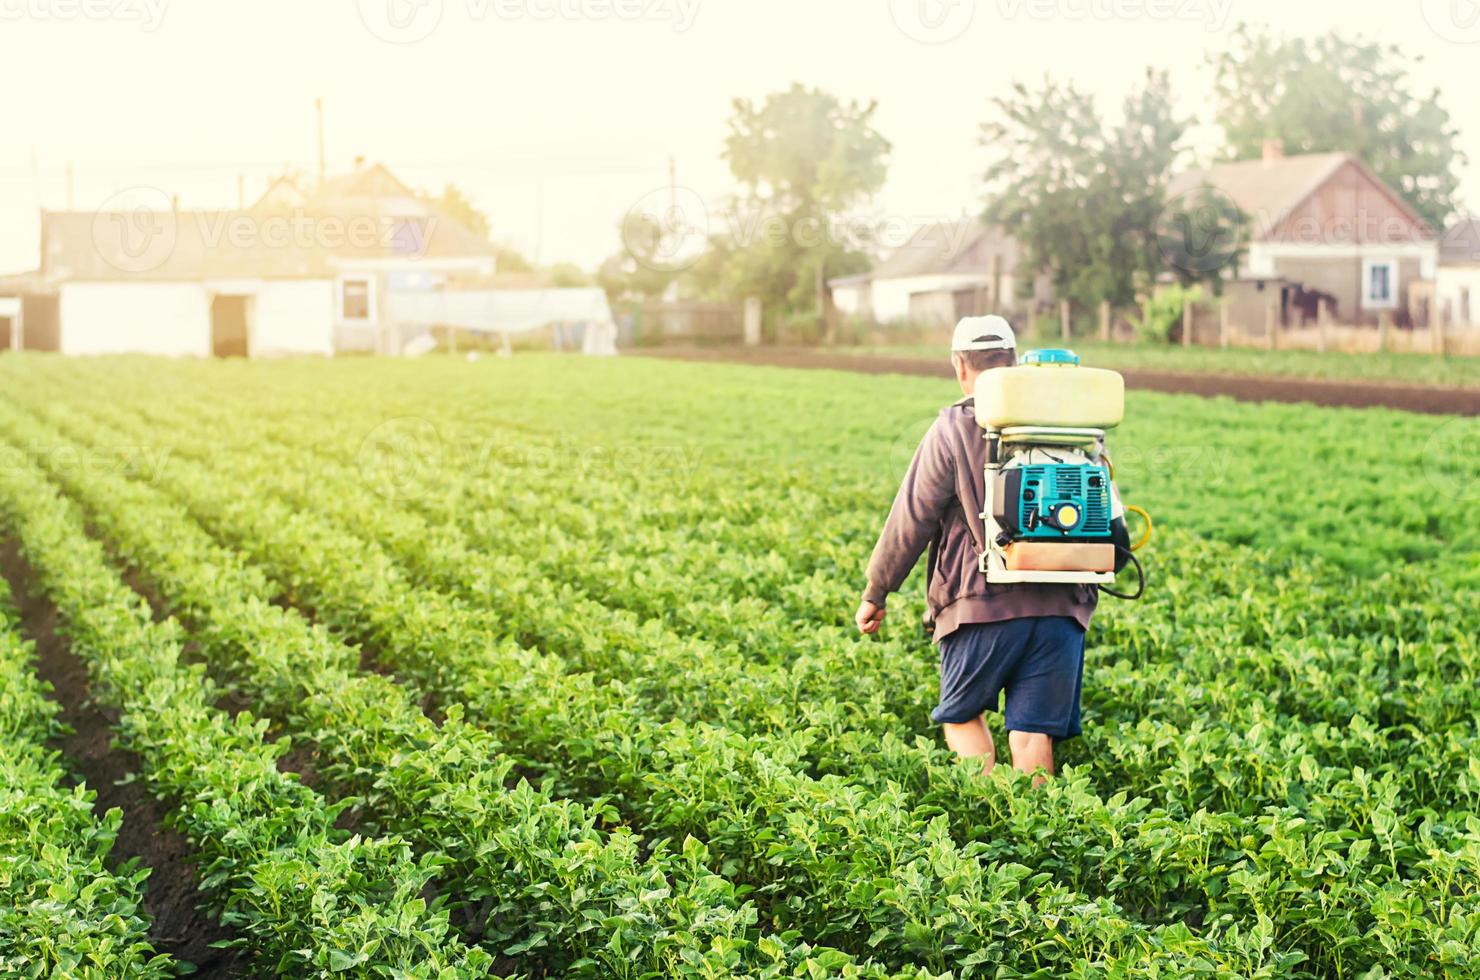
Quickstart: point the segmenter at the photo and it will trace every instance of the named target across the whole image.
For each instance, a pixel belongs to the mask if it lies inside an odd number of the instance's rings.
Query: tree
[[[1086,307],[1106,300],[1118,305],[1130,304],[1162,267],[1164,259],[1154,237],[1186,122],[1173,113],[1169,79],[1165,72],[1148,71],[1144,86],[1125,98],[1120,123],[1107,127],[1090,95],[1049,80],[1037,91],[1017,83],[1009,95],[992,100],[997,116],[982,126],[982,142],[994,156],[985,176],[989,202],[983,218],[1015,235],[1026,250],[1026,267],[1048,272],[1059,296]]]
[[[423,194],[423,199],[439,213],[455,221],[481,238],[486,239],[490,236],[491,225],[487,215],[476,207],[455,184],[448,183],[444,188],[440,197]]]
[[[874,196],[884,183],[890,144],[872,125],[877,103],[844,102],[829,93],[795,84],[785,91],[771,94],[759,106],[746,99],[735,99],[723,156],[742,188],[729,212],[718,250],[727,255],[726,278],[735,295],[758,295],[773,309],[823,312],[826,278],[866,268],[869,260],[863,249],[866,233],[847,225],[844,216]]]
[[[677,240],[687,233],[683,230],[675,231],[658,216],[632,211],[625,215],[619,226],[622,250],[607,259],[597,271],[596,280],[613,301],[628,297],[638,297],[650,300],[660,297],[681,271],[684,260],[676,257],[681,246]]]
[[[1455,208],[1456,167],[1466,159],[1455,145],[1456,133],[1435,89],[1426,96],[1414,95],[1406,66],[1418,60],[1394,46],[1345,39],[1333,33],[1313,39],[1279,38],[1240,25],[1230,50],[1209,57],[1216,74],[1217,120],[1224,130],[1229,154],[1234,159],[1258,158],[1265,138],[1279,139],[1287,153],[1352,152],[1393,188],[1436,229],[1442,229]]]
[[[447,183],[439,197],[422,191],[421,199],[437,213],[458,223],[481,239],[489,241],[491,233],[491,222],[487,215],[475,206],[462,190],[452,183]],[[532,272],[536,266],[511,245],[493,244],[499,273]]]
[[[570,262],[557,262],[547,270],[551,286],[557,288],[566,288],[587,287],[593,284],[592,277],[577,265]]]

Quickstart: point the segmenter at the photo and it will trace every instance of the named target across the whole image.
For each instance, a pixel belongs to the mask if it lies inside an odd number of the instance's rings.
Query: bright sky
[[[1112,110],[1149,65],[1170,68],[1187,112],[1209,120],[1211,80],[1203,60],[1240,20],[1303,35],[1333,28],[1399,44],[1416,56],[1412,74],[1424,88],[1438,84],[1474,164],[1464,173],[1464,202],[1480,209],[1480,4],[1467,0],[970,0],[253,0],[0,0],[0,90],[6,93],[0,160],[0,272],[36,267],[38,209],[67,207],[67,166],[72,165],[75,208],[91,211],[129,187],[159,188],[188,207],[233,207],[241,174],[250,200],[285,166],[316,170],[314,98],[325,99],[329,171],[347,170],[356,154],[381,161],[416,187],[459,183],[492,218],[494,235],[544,262],[571,260],[589,267],[618,248],[619,218],[667,182],[668,158],[675,158],[679,185],[715,203],[734,187],[720,154],[732,98],[757,98],[798,81],[880,105],[876,125],[893,146],[888,183],[875,207],[880,216],[917,222],[979,210],[983,159],[975,140],[990,99],[1016,80],[1072,79]],[[1215,134],[1202,128],[1197,138],[1211,148]]]

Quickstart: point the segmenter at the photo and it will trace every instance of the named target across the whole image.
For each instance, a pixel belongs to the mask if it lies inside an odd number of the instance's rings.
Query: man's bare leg
[[[946,743],[961,759],[982,758],[984,772],[990,772],[996,764],[995,748],[991,735],[982,718],[978,717],[970,722],[959,724],[944,723],[942,727]]]
[[[1022,772],[1033,773],[1041,769],[1051,777],[1054,772],[1053,749],[1053,738],[1047,734],[1028,732],[1010,731],[1009,736],[1009,744],[1013,767]],[[1045,777],[1041,776],[1035,779],[1035,784],[1042,782]]]

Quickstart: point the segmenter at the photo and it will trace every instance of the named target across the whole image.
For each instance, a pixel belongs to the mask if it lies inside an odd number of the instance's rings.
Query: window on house
[[[1363,307],[1370,309],[1394,309],[1398,304],[1397,262],[1392,260],[1365,260],[1363,268]]]
[[[341,288],[341,318],[346,321],[364,321],[370,319],[370,282],[365,279],[344,279]]]

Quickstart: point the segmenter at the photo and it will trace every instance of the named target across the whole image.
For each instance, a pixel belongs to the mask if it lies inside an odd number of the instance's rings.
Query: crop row
[[[1237,554],[1208,557],[1219,577],[1209,583],[1206,568],[1185,576],[1174,564],[1166,567],[1167,588],[1128,615],[1114,607],[1107,609],[1093,639],[1098,650],[1143,662],[1148,658],[1182,670],[1184,638],[1164,629],[1157,620],[1174,630],[1213,630],[1210,642],[1265,676],[1261,685],[1281,699],[1274,711],[1329,724],[1342,724],[1358,713],[1374,717],[1383,725],[1411,723],[1439,730],[1471,713],[1470,685],[1435,685],[1439,678],[1477,675],[1474,637],[1466,631],[1463,602],[1457,616],[1434,621],[1432,606],[1454,607],[1456,598],[1415,575],[1353,586],[1342,577],[1312,575],[1304,569],[1272,578],[1263,561],[1246,576],[1229,575],[1253,556]],[[498,612],[488,629],[504,624],[520,638],[542,638],[546,622],[551,632],[541,646],[568,652],[581,646],[560,641],[561,617],[542,608],[532,615],[504,603],[510,588],[500,588],[503,566],[461,541],[416,519],[406,520],[365,496],[351,472],[313,465],[310,480],[282,474],[286,465],[256,467],[274,475],[266,489],[332,518],[336,506],[354,513],[343,524],[368,529],[413,573],[435,566],[434,585],[455,582],[459,567],[467,571],[464,589],[479,596],[500,589]],[[849,678],[891,668],[884,689],[907,688],[887,708],[912,717],[911,698],[924,700],[924,690],[900,679],[896,665],[903,661],[916,676],[926,672],[906,645],[893,645],[873,663],[848,662]],[[807,664],[797,648],[840,646],[838,633],[820,631],[791,637],[794,666]],[[1313,632],[1329,632],[1340,648],[1321,641],[1268,655],[1267,648]],[[1292,673],[1311,673],[1313,647],[1331,664],[1315,684],[1291,684]],[[1177,606],[1207,599],[1223,600],[1213,616],[1177,616]],[[1405,646],[1396,664],[1391,650],[1367,648],[1367,636],[1394,639]],[[1226,658],[1196,682],[1203,688],[1227,674]],[[599,607],[588,606],[581,622],[606,621]],[[618,672],[598,658],[589,667],[600,676]],[[804,684],[810,697],[827,691],[810,677]],[[432,540],[431,557],[418,557],[417,545]],[[1244,686],[1232,685],[1228,694],[1246,700]],[[849,598],[845,587],[830,600],[839,606]],[[709,661],[695,658],[686,674]],[[1302,592],[1307,600],[1297,606],[1290,598]],[[1188,580],[1207,586],[1188,593]],[[898,732],[910,734],[916,727],[908,722]],[[1228,573],[1215,569],[1218,562],[1230,563]],[[709,621],[717,628],[725,617],[721,613]],[[1220,711],[1236,709],[1238,704],[1216,705]],[[1448,624],[1451,636],[1435,635]],[[606,635],[594,639],[615,645]],[[652,636],[649,623],[641,636]]]
[[[54,471],[122,555],[160,588],[170,605],[194,627],[192,634],[214,669],[255,704],[316,745],[315,773],[344,793],[354,793],[378,829],[402,835],[421,850],[447,859],[438,876],[445,890],[474,910],[479,937],[496,952],[537,955],[543,967],[569,975],[636,976],[707,976],[803,974],[863,975],[844,955],[795,943],[792,938],[754,935],[755,911],[728,883],[704,869],[705,847],[689,837],[675,855],[662,846],[639,861],[639,841],[624,830],[607,836],[595,827],[605,812],[552,800],[523,781],[506,790],[513,762],[500,757],[489,735],[464,723],[455,709],[436,726],[402,689],[380,675],[357,672],[358,654],[271,601],[274,591],[259,572],[216,544],[155,490],[102,473],[84,480],[75,469]],[[22,432],[25,422],[6,418]]]
[[[983,867],[986,843],[956,847],[930,808],[907,809],[897,790],[877,792],[833,780],[816,781],[782,769],[762,755],[740,756],[743,741],[722,731],[704,742],[705,729],[673,723],[654,733],[652,725],[630,725],[608,734],[616,751],[606,762],[633,766],[630,783],[646,792],[642,826],[671,832],[682,820],[694,821],[718,857],[742,856],[748,879],[777,894],[769,909],[805,931],[816,925],[841,936],[871,939],[879,955],[909,953],[952,966],[1026,956],[1037,960],[1051,955],[1041,941],[1029,942],[1036,916],[1030,909],[1054,908],[1079,925],[1051,942],[1052,955],[1064,959],[1157,955],[1177,960],[1196,954],[1249,971],[1268,958],[1281,963],[1268,934],[1243,936],[1234,930],[1225,947],[1195,938],[1182,926],[1146,928],[1122,917],[1103,899],[1088,901],[1028,869],[1004,862]],[[470,686],[469,710],[499,691],[473,686],[489,677],[483,649],[461,661],[447,655],[458,622],[447,620],[423,670],[444,673]],[[558,686],[563,678],[551,675],[529,689],[573,721],[554,732],[571,743],[605,720]],[[1079,782],[1054,789],[1059,806],[1106,809]],[[317,587],[333,582],[352,595],[373,584],[349,567],[335,567]],[[291,552],[327,562],[337,551],[300,538]],[[941,767],[933,776],[968,787],[976,780],[962,769]],[[1145,817],[1139,806],[1111,815],[1133,836],[1135,823]],[[1116,856],[1116,869],[1127,877],[1137,874],[1133,856]],[[1036,798],[1026,793],[1016,805],[1026,812],[1034,809]],[[1157,831],[1163,844],[1176,829],[1164,824]],[[651,740],[666,733],[667,745],[660,749]],[[253,537],[269,529],[254,526],[244,529]],[[406,596],[402,603],[413,609],[419,597]],[[163,480],[173,488],[178,466]]]
[[[595,461],[641,459],[660,470],[669,456],[628,453],[644,448],[681,450],[682,472],[701,474],[705,487],[751,486],[758,477],[774,480],[774,501],[734,516],[786,523],[785,498],[792,487],[820,489],[843,507],[889,495],[925,423],[953,396],[948,383],[926,380],[639,361],[570,367],[539,358],[515,365],[469,365],[437,359],[406,370],[395,365],[303,365],[272,373],[184,365],[176,374],[179,384],[278,391],[342,386],[377,396],[352,403],[369,420],[362,437],[389,415],[420,418],[442,431],[441,450],[483,446],[482,433],[443,423],[449,404],[472,401],[501,428],[563,437],[561,458],[576,480],[584,447]],[[1480,528],[1451,502],[1466,495],[1478,464],[1463,448],[1475,420],[1420,416],[1388,410],[1313,410],[1307,405],[1261,405],[1135,392],[1113,444],[1127,497],[1147,503],[1158,517],[1234,544],[1253,544],[1298,565],[1316,554],[1366,578],[1419,561],[1443,577],[1480,585]],[[632,482],[651,486],[656,475],[638,472]]]
[[[1223,834],[1231,834],[1236,838],[1252,830],[1260,833],[1260,839],[1270,837],[1280,843],[1278,847],[1255,847],[1256,852],[1249,863],[1254,870],[1264,866],[1268,872],[1280,872],[1287,863],[1286,839],[1301,847],[1312,847],[1324,851],[1336,850],[1342,858],[1346,858],[1346,837],[1323,839],[1317,828],[1301,833],[1303,822],[1300,818],[1268,821],[1247,821],[1245,829],[1239,830],[1240,820],[1231,824],[1225,819],[1211,818],[1207,815],[1198,815],[1187,828],[1189,853],[1195,848],[1199,858],[1183,858],[1195,872],[1204,876],[1211,871],[1217,872],[1206,887],[1232,880],[1257,881],[1248,871],[1241,872],[1238,868],[1218,867],[1224,859],[1219,842]],[[1103,815],[1098,821],[1091,821],[1091,826],[1110,831],[1110,837],[1123,846],[1107,856],[1116,869],[1127,866],[1120,863],[1130,856],[1132,860],[1125,862],[1134,868],[1134,859],[1141,853],[1136,850],[1135,844],[1151,844],[1163,848],[1168,848],[1167,839],[1174,839],[1167,826],[1171,821],[1151,815],[1151,819],[1143,819],[1140,836],[1129,832],[1122,843],[1119,831],[1135,826],[1136,820],[1144,818],[1144,801],[1134,802],[1119,811],[1119,830],[1113,824],[1105,829]],[[1102,861],[1108,848],[1103,837],[1097,840],[1093,834],[1087,834],[1076,845],[1092,850]],[[989,839],[1004,837],[1004,827],[1011,825],[1004,823],[994,826],[988,825],[975,828]],[[1288,891],[1274,875],[1259,871],[1252,872],[1268,880],[1265,885],[1276,894]],[[1135,894],[1137,882],[1145,879],[1126,875],[1118,882],[1124,894]],[[1168,865],[1174,866],[1179,862],[1162,857],[1159,867],[1153,866],[1146,872],[1159,878],[1168,873]],[[1346,860],[1332,867],[1332,873],[1339,879],[1348,878],[1351,873]],[[981,794],[962,794],[965,806],[982,806]],[[1063,814],[1066,834],[1073,826],[1075,814]],[[1372,795],[1366,791],[1347,804],[1362,808],[1362,797]],[[1363,900],[1360,894],[1352,891],[1345,900],[1356,901]],[[993,845],[999,854],[1005,849],[1001,840],[994,840]],[[1350,795],[1352,788],[1347,787],[1337,799]],[[1224,903],[1237,905],[1233,897],[1224,897]],[[1352,853],[1365,856],[1369,851],[1359,848]],[[1299,767],[1304,768],[1310,763],[1301,758]],[[1330,773],[1322,773],[1324,779],[1333,780]],[[1294,896],[1286,894],[1282,900],[1288,902]],[[1155,892],[1148,892],[1146,900],[1150,901]],[[1309,928],[1308,921],[1301,929]],[[1088,856],[1091,851],[1080,852]],[[253,533],[264,530],[258,527]],[[1380,805],[1376,802],[1367,805]]]
[[[455,526],[435,524],[415,513],[393,507],[366,487],[358,471],[330,457],[309,455],[309,447],[273,448],[269,437],[238,416],[229,423],[234,433],[246,431],[253,447],[252,472],[243,475],[253,493],[278,497],[290,506],[374,542],[386,558],[403,566],[414,582],[475,607],[496,596],[494,607],[480,615],[476,629],[496,637],[555,651],[602,683],[621,679],[654,716],[664,717],[699,707],[710,720],[736,731],[781,731],[794,726],[798,712],[819,704],[836,705],[837,713],[825,720],[830,728],[880,736],[888,732],[907,739],[923,732],[926,715],[922,708],[933,687],[928,661],[900,656],[860,664],[857,657],[868,648],[834,643],[834,631],[814,636],[797,627],[784,645],[774,637],[768,645],[715,644],[707,636],[707,624],[725,619],[696,598],[695,606],[707,614],[705,631],[680,634],[660,622],[617,610],[556,576],[562,567],[524,559],[531,542],[510,534],[496,553],[474,546]],[[206,442],[169,441],[178,459],[209,463],[213,456]],[[612,565],[629,572],[636,588],[652,580],[613,556]],[[226,418],[213,425],[205,412],[206,431],[225,431]],[[713,580],[730,589],[735,585],[717,574]],[[144,423],[169,424],[163,419],[145,418]]]
[[[1279,941],[1307,949],[1313,969],[1350,972],[1396,956],[1433,970],[1474,934],[1475,845],[1464,815],[1475,812],[1477,781],[1471,771],[1476,667],[1473,600],[1417,573],[1356,582],[1271,558],[1172,536],[1158,551],[1157,596],[1128,614],[1108,609],[1095,631],[1096,676],[1086,695],[1091,734],[1070,751],[1094,761],[1096,783],[1164,798],[1171,813],[1150,811],[1145,797],[1071,807],[1052,797],[1008,804],[991,784],[955,784],[916,754],[857,777],[860,785],[900,777],[908,803],[941,804],[957,839],[981,838],[985,858],[1030,863],[1137,908],[1172,908],[1252,924],[1269,915]],[[206,453],[203,446],[226,444],[232,429],[209,426],[179,446],[223,469],[207,495],[191,494],[209,510],[234,491],[285,492],[276,469],[236,453]],[[326,535],[323,522],[307,521],[314,542],[356,558],[378,554],[351,534]],[[150,428],[89,404],[87,412],[111,419],[133,440],[147,439]],[[269,520],[302,522],[302,515],[264,501]],[[419,602],[434,591],[386,592],[394,601]],[[401,581],[406,571],[381,556],[372,563]],[[280,546],[270,556],[278,574],[293,557]],[[797,549],[811,549],[817,536],[808,528],[798,535]],[[478,605],[508,612],[493,592]],[[824,749],[836,736],[824,729],[812,736]],[[1084,875],[1104,853],[1104,877]],[[272,527],[236,524],[250,533],[272,533]],[[328,570],[354,575],[353,559]],[[876,653],[892,654],[893,644],[870,644]],[[182,405],[178,420],[193,417],[192,402]]]
[[[558,437],[499,427],[508,424],[474,402],[443,405],[438,412],[436,451],[419,445],[425,420],[397,419],[380,426],[352,414],[327,416],[309,428],[296,421],[313,412],[313,401],[288,387],[250,395],[203,387],[199,392],[183,389],[165,407],[139,406],[140,414],[160,419],[184,411],[264,454],[279,442],[293,455],[287,470],[318,482],[319,458],[353,469],[351,481],[370,504],[338,509],[358,515],[384,509],[388,497],[438,524],[458,525],[483,552],[483,561],[504,581],[538,584],[542,577],[575,585],[610,607],[700,630],[710,642],[743,644],[750,655],[787,660],[791,650],[778,639],[816,615],[816,585],[837,578],[838,570],[852,560],[850,535],[838,532],[860,522],[865,511],[848,512],[836,491],[825,495],[793,478],[758,467],[729,474],[721,486],[706,482],[702,495],[689,492],[702,471],[689,459],[690,472],[651,483],[640,464],[688,459],[683,446],[640,448],[630,452],[594,446],[592,460]],[[834,529],[830,536],[809,536],[806,550],[796,549],[799,529]],[[421,541],[420,551],[436,555],[444,530]],[[828,621],[842,623],[850,610],[839,607]],[[633,494],[633,481],[642,481],[645,492]],[[606,465],[608,454],[624,465]],[[316,460],[305,467],[305,452]]]
[[[128,863],[110,870],[110,853],[122,822],[122,812],[113,808],[100,818],[93,813],[94,794],[81,784],[72,786],[58,756],[46,743],[61,734],[57,705],[35,673],[32,645],[21,638],[5,581],[0,578],[0,896],[0,973],[14,977],[42,978],[60,975],[96,980],[147,980],[175,975],[175,963],[152,948],[141,906],[145,870]]]
[[[14,461],[0,470],[0,514],[19,542],[43,592],[54,604],[75,652],[87,663],[96,698],[119,709],[118,739],[141,759],[144,777],[157,796],[179,801],[173,820],[198,850],[202,888],[211,895],[219,914],[266,970],[300,976],[396,976],[444,978],[487,975],[492,958],[453,939],[445,910],[421,898],[437,862],[415,859],[403,840],[354,837],[334,828],[339,811],[276,764],[286,746],[264,742],[265,724],[244,713],[233,719],[211,706],[216,692],[200,671],[182,664],[179,632],[172,622],[154,622],[147,604],[107,568],[102,549],[83,534],[76,507],[56,495],[37,470]]]

